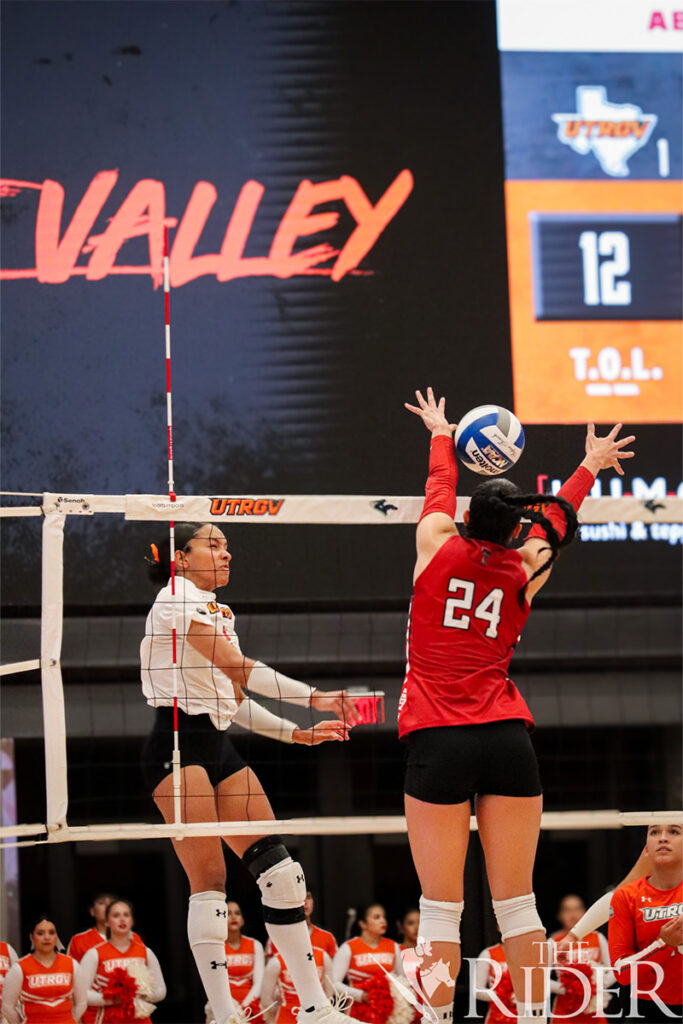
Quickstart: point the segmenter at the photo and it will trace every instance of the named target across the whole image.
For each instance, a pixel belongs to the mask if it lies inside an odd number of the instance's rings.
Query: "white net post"
[[[41,645],[41,667],[46,783],[47,826],[51,834],[67,828],[68,793],[65,706],[60,660],[63,630],[63,549],[65,514],[47,513],[43,528],[42,588]]]

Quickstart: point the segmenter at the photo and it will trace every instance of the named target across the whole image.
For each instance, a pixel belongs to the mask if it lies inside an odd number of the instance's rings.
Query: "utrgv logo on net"
[[[210,514],[214,516],[234,515],[245,516],[277,516],[284,503],[284,499],[260,498],[211,498]]]

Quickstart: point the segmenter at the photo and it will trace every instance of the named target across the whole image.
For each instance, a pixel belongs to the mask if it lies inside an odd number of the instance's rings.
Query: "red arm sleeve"
[[[572,476],[563,484],[558,493],[562,497],[572,504],[574,508],[578,511],[583,501],[590,491],[595,481],[593,474],[584,466],[579,466]],[[554,527],[559,537],[563,538],[566,531],[565,515],[557,505],[550,503],[545,512],[546,517]],[[533,537],[544,538],[545,532],[540,524],[534,524],[528,534],[528,539]]]
[[[456,487],[458,474],[454,446],[452,437],[444,435],[438,435],[432,438],[430,448],[429,473],[425,489],[425,501],[420,518],[420,522],[426,515],[436,512],[442,512],[454,519],[456,508]]]

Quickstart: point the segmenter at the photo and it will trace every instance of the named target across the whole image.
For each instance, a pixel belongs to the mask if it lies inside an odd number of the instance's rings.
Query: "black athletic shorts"
[[[208,714],[189,715],[178,709],[179,743],[181,766],[200,765],[205,768],[213,787],[248,765],[234,747],[226,732],[216,729]],[[158,707],[154,726],[144,745],[142,756],[142,765],[147,787],[151,793],[163,778],[172,772],[173,731],[173,707]]]
[[[525,723],[520,718],[475,725],[451,726],[422,729],[409,734],[404,791],[415,799],[436,804],[458,804],[479,795],[490,794],[519,797],[539,796],[542,791],[535,752]]]

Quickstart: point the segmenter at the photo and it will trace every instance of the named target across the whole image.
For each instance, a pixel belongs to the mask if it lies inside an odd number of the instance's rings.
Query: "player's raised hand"
[[[320,691],[315,689],[311,695],[310,706],[318,711],[336,715],[338,720],[349,726],[360,724],[363,720],[357,709],[355,700],[346,690],[328,691]]]
[[[312,746],[328,741],[343,741],[348,739],[350,726],[337,720],[325,720],[308,729],[295,729],[292,735],[292,742]]]
[[[450,436],[458,424],[449,424],[445,414],[445,397],[441,397],[438,404],[434,397],[433,389],[428,386],[426,401],[419,389],[415,392],[418,406],[414,406],[408,403],[404,403],[405,408],[420,417],[433,436],[440,434]]]
[[[635,439],[635,435],[630,435],[617,441],[617,437],[623,425],[619,423],[615,425],[606,437],[597,437],[595,433],[595,427],[594,423],[588,423],[585,448],[586,456],[583,463],[595,476],[601,469],[612,468],[620,475],[624,474],[619,460],[632,458],[636,454],[632,451],[623,451],[624,446],[631,444]]]

